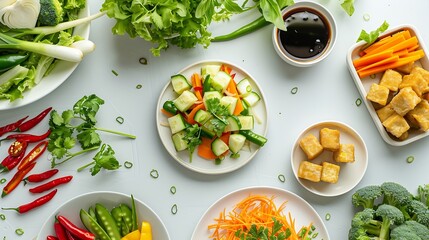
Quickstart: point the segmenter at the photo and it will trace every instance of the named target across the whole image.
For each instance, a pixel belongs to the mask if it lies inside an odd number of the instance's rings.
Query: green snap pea
[[[134,225],[133,218],[133,214],[132,210],[128,205],[124,204],[120,204],[119,206],[123,215],[122,214],[122,219],[124,223],[124,225],[126,225],[129,232],[132,232],[132,230],[136,230]]]
[[[0,58],[0,71],[5,71],[21,63],[25,60],[27,59],[28,55],[18,54],[8,54],[4,55],[1,55]]]
[[[111,210],[111,214],[115,221],[117,227],[122,236],[124,236],[129,233],[129,231],[128,227],[124,224],[123,219],[123,214],[121,209],[120,206],[116,206]]]
[[[93,218],[90,213],[87,212],[83,209],[80,210],[80,215],[81,221],[86,228],[94,234],[97,238],[97,239],[104,240],[111,240],[111,239],[107,233],[104,230],[98,223],[96,219],[97,218]]]
[[[116,225],[115,221],[110,213],[108,209],[101,204],[100,203],[96,203],[95,207],[95,211],[97,216],[97,221],[100,225],[106,232],[109,237],[113,240],[119,240],[121,239],[121,235]]]
[[[134,198],[132,194],[131,196],[132,206],[131,210],[132,214],[131,212],[132,225],[133,227],[132,226],[132,231],[137,230],[139,225],[137,215],[137,211]]]
[[[260,146],[264,146],[264,145],[267,141],[268,140],[264,137],[253,132],[249,130],[239,130],[239,133],[246,137],[247,140],[256,144]]]
[[[94,209],[95,208],[91,206],[90,208],[89,206],[88,212],[90,216],[94,219],[98,218],[96,216],[96,214]]]
[[[170,113],[175,114],[179,111],[178,110],[173,101],[167,100],[169,101],[164,102],[163,107],[163,109]]]

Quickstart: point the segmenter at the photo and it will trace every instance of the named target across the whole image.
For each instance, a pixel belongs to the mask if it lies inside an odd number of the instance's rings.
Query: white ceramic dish
[[[54,235],[54,228],[55,216],[60,214],[66,217],[78,226],[84,228],[79,217],[79,213],[82,208],[86,210],[91,206],[93,206],[97,203],[101,203],[109,210],[121,203],[125,203],[131,206],[131,196],[120,193],[105,191],[101,191],[99,192],[93,192],[80,195],[66,202],[55,210],[48,219],[46,219],[36,239],[37,240],[45,240],[48,235]],[[140,223],[144,220],[151,223],[153,239],[170,239],[169,235],[165,226],[161,220],[151,208],[141,201],[135,198],[134,198],[136,206],[138,219]]]
[[[41,81],[31,89],[24,91],[22,99],[18,99],[12,102],[8,100],[0,100],[0,110],[15,109],[13,108],[21,107],[34,102],[42,98],[50,93],[60,86],[73,72],[79,64],[79,63],[68,62],[64,61],[58,61],[55,66],[52,70],[47,76],[43,77]],[[75,27],[74,31],[74,35],[79,35],[85,39],[88,39],[90,32],[90,24],[86,23]],[[85,17],[90,15],[90,11],[87,3],[85,7],[80,13],[79,16],[80,18]]]
[[[362,138],[356,131],[346,124],[334,121],[326,121],[317,123],[307,128],[298,136],[291,152],[291,161],[292,169],[297,180],[301,185],[309,191],[315,194],[328,197],[341,195],[353,189],[360,181],[363,177],[366,171],[368,163],[368,154],[366,146]],[[305,136],[310,133],[318,138],[320,129],[325,127],[340,130],[340,143],[347,143],[354,144],[355,150],[355,162],[351,163],[335,163],[341,166],[338,182],[334,184],[322,182],[314,182],[304,179],[298,178],[298,172],[299,166],[302,161],[307,160],[307,157],[299,145],[299,141]],[[324,161],[334,163],[332,153],[333,152],[325,151],[315,159],[311,160],[312,163],[320,164]]]
[[[230,193],[221,198],[208,208],[208,209],[200,219],[192,234],[191,240],[195,240],[210,239],[211,232],[208,229],[208,225],[213,224],[215,218],[219,217],[220,212],[230,212],[238,202],[250,195],[256,195],[275,196],[275,201],[277,206],[286,201],[288,201],[284,210],[284,214],[291,213],[293,218],[295,218],[295,224],[296,228],[307,225],[311,222],[316,227],[316,231],[318,234],[317,239],[329,240],[329,234],[321,218],[312,206],[298,195],[283,189],[271,187],[259,187],[250,187],[241,189]]]
[[[396,146],[402,146],[410,143],[429,135],[429,130],[428,132],[424,132],[416,130],[409,130],[409,137],[405,140],[401,141],[390,135],[385,129],[378,117],[375,109],[373,105],[370,101],[366,99],[367,92],[369,91],[371,84],[379,82],[381,78],[382,74],[377,74],[375,78],[367,77],[363,79],[360,79],[353,65],[353,60],[357,58],[360,50],[366,43],[362,41],[352,46],[349,50],[347,54],[347,64],[351,75],[361,96],[362,101],[365,105],[369,112],[381,136],[385,142],[391,145]],[[425,69],[429,69],[428,51],[426,50],[425,43],[418,32],[416,28],[410,25],[402,25],[391,29],[382,34],[380,38],[387,36],[399,31],[404,30],[409,30],[412,36],[416,36],[418,40],[420,45],[419,49],[423,49],[426,54],[423,58],[416,62],[417,65],[421,65]]]
[[[195,150],[191,163],[189,160],[189,153],[187,150],[179,152],[175,150],[171,137],[171,129],[162,125],[167,122],[167,117],[160,111],[165,101],[173,99],[177,97],[169,81],[162,91],[158,100],[156,111],[156,119],[158,132],[164,146],[168,152],[178,163],[191,170],[206,174],[220,174],[233,171],[243,166],[251,160],[259,150],[260,148],[252,143],[250,146],[250,151],[241,150],[239,159],[231,159],[228,155],[218,166],[213,161],[200,158]],[[244,70],[234,64],[222,61],[210,60],[195,63],[178,72],[189,79],[194,72],[199,73],[203,65],[212,64],[218,64],[223,63],[233,68],[232,73],[236,73],[235,80],[238,81],[246,77],[248,78],[253,88],[253,90],[259,93],[261,97],[261,101],[252,108],[260,120],[259,124],[255,119],[254,132],[263,136],[266,136],[267,130],[267,109],[264,95],[262,90],[254,79]]]

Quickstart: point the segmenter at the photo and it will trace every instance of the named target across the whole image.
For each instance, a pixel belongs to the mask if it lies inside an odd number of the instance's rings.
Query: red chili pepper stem
[[[2,210],[14,210],[18,212],[19,213],[23,213],[27,212],[44,204],[48,202],[54,197],[57,192],[57,189],[54,189],[54,190],[47,194],[31,202],[20,206],[16,208],[3,208],[2,206]]]
[[[44,119],[45,116],[51,111],[52,107],[49,107],[33,118],[21,124],[17,127],[17,131],[22,132],[29,130],[35,126]]]

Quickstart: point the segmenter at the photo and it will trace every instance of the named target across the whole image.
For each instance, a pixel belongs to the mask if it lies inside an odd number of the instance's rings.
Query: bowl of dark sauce
[[[287,31],[284,31],[274,27],[273,34],[273,43],[277,53],[283,60],[292,65],[300,67],[309,67],[321,61],[328,56],[334,46],[337,35],[336,24],[332,14],[326,8],[319,4],[312,2],[298,2],[282,10],[282,14]]]

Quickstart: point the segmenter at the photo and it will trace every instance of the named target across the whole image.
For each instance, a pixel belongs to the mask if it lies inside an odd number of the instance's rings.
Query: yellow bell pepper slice
[[[141,231],[140,239],[138,240],[152,240],[152,233],[151,226],[149,222],[143,221],[141,227]]]
[[[137,230],[133,231],[122,237],[121,240],[140,240],[140,236],[141,236],[140,230]]]

